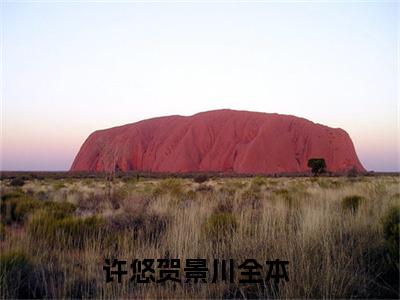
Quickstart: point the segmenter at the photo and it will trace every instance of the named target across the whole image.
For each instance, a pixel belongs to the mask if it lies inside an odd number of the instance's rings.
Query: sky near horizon
[[[165,115],[190,115],[203,111],[225,108],[295,115],[329,126],[342,128],[350,134],[360,160],[367,170],[382,171],[400,171],[399,136],[399,1],[315,1],[202,3],[152,2],[64,2],[2,1],[1,10],[1,170],[68,170],[81,145],[92,131]]]

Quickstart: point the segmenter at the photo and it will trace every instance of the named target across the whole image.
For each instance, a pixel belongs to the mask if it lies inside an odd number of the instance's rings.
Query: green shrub
[[[67,202],[42,201],[28,196],[21,193],[13,193],[9,194],[3,195],[2,200],[1,207],[0,205],[2,221],[7,224],[14,222],[22,222],[26,221],[28,215],[33,213],[39,209],[44,209],[50,214],[56,218],[60,218],[71,215],[76,209],[75,205]]]
[[[349,195],[351,196],[347,196],[342,199],[342,207],[344,210],[348,210],[352,212],[353,214],[356,213],[361,203],[361,202],[365,200],[364,197],[357,195]]]
[[[316,181],[319,186],[320,187],[324,189],[332,188],[331,187],[331,185],[329,181],[327,180],[329,179],[319,179]]]
[[[320,187],[324,189],[333,189],[340,188],[343,184],[343,183],[337,180],[333,180],[330,178],[318,178],[320,179],[316,179],[315,181],[319,186]]]
[[[51,246],[59,245],[63,247],[75,247],[82,248],[87,240],[97,238],[104,228],[104,224],[103,219],[94,216],[92,217],[82,218],[69,216],[58,218],[44,210],[37,212],[30,221],[28,225],[28,232],[34,240],[40,240]]]
[[[162,192],[167,192],[173,195],[179,195],[182,193],[183,187],[181,180],[176,178],[166,178],[168,179],[163,179],[159,184],[159,186]]]
[[[19,177],[12,179],[10,182],[10,186],[19,187],[23,186],[25,184],[25,180],[21,178],[17,178]]]
[[[8,199],[15,198],[19,198],[24,196],[25,195],[22,191],[18,190],[16,191],[14,191],[6,193],[1,196],[1,200],[3,201],[7,201]]]
[[[219,193],[225,195],[225,197],[231,198],[235,197],[235,196],[237,189],[234,188],[228,185],[229,186],[223,186],[219,189]]]
[[[32,298],[43,297],[42,292],[35,277],[35,269],[29,257],[24,253],[20,251],[14,251],[5,253],[0,256],[0,298]]]
[[[276,189],[275,191],[274,189],[274,194],[281,197],[287,199],[285,198],[290,198],[290,194],[289,190],[285,189]]]
[[[197,195],[196,191],[192,190],[190,190],[186,192],[185,197],[186,200],[192,200],[196,199]]]
[[[235,217],[232,213],[226,212],[214,212],[211,216],[207,218],[207,219],[203,225],[203,232],[205,236],[210,238],[213,240],[220,240],[227,237],[232,234],[237,230],[238,223]]]
[[[271,186],[275,186],[279,184],[279,182],[277,180],[273,179],[268,179],[266,182],[267,185]]]
[[[77,208],[74,204],[67,202],[61,202],[47,201],[46,203],[45,201],[43,206],[47,212],[53,216],[55,218],[60,219],[65,217],[70,216],[75,212]]]
[[[81,181],[83,185],[90,187],[93,187],[94,185],[94,180],[89,178],[86,178]]]
[[[196,183],[203,183],[205,182],[210,178],[206,175],[198,175],[194,177],[193,180]]]
[[[400,222],[400,206],[391,206],[387,211],[382,219],[383,226],[383,230],[385,241],[386,246],[390,255],[397,264],[399,264],[399,254],[400,248],[399,250]]]
[[[162,180],[161,180],[156,187],[152,192],[152,195],[155,197],[166,194],[168,194],[172,199],[171,203],[175,205],[181,203],[185,196],[185,192],[184,187],[181,180],[177,178],[167,178]]]
[[[52,185],[54,190],[57,191],[61,189],[66,187],[66,186],[62,181],[58,181],[56,182]]]
[[[231,179],[233,180],[228,180],[224,181],[224,187],[226,187],[228,189],[236,191],[241,189],[245,187],[246,186],[246,182],[241,181],[243,180],[237,179]]]
[[[299,205],[299,201],[295,201],[297,200],[295,196],[293,196],[297,194],[301,194],[301,193],[292,188],[290,191],[288,189],[282,188],[281,189],[277,189],[273,191],[275,195],[282,199],[289,209],[291,209],[296,207]]]
[[[247,204],[251,206],[253,208],[259,208],[261,196],[261,192],[260,187],[259,185],[251,185],[250,188],[246,189],[242,194],[241,197],[243,204]]]
[[[256,186],[261,187],[261,186],[266,184],[266,182],[264,178],[260,176],[258,176],[254,177],[251,181],[251,185],[253,186]]]
[[[331,188],[339,188],[343,186],[343,183],[341,181],[335,180],[331,180],[333,181],[330,181]]]
[[[16,194],[15,197],[5,197],[6,200],[3,200],[0,207],[2,220],[4,223],[9,224],[13,222],[21,222],[25,220],[28,214],[43,206],[42,202],[38,200],[24,195]]]
[[[27,215],[30,213],[43,206],[43,202],[33,198],[25,197],[27,198],[22,198],[18,200],[17,201],[15,209],[15,217],[16,221],[24,221]]]
[[[122,201],[128,196],[128,191],[126,187],[119,188],[113,187],[106,193],[106,199],[108,200],[111,205],[113,209],[119,209],[121,206]]]

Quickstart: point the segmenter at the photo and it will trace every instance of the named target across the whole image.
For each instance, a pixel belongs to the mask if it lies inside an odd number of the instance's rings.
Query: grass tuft
[[[237,230],[238,226],[238,222],[233,214],[229,212],[215,212],[210,216],[209,216],[203,225],[203,232],[206,237],[212,240],[221,240],[226,238],[233,234]]]
[[[399,268],[399,251],[400,251],[399,247],[400,239],[399,241],[400,233],[400,206],[391,206],[386,212],[382,219],[384,236],[387,249],[393,260],[393,261],[397,263],[397,267]]]
[[[361,203],[365,200],[364,197],[357,195],[349,195],[351,196],[347,196],[342,199],[342,207],[344,210],[348,210],[354,214],[356,213]]]

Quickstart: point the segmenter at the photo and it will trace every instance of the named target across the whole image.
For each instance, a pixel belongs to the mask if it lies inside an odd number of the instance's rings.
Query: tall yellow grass
[[[239,298],[262,297],[301,298],[398,297],[398,270],[386,250],[382,221],[385,214],[391,207],[400,204],[399,177],[347,177],[324,178],[218,178],[199,183],[189,179],[115,181],[109,192],[106,182],[98,179],[88,180],[30,180],[21,189],[23,193],[42,202],[70,202],[77,208],[68,218],[68,230],[57,223],[50,237],[46,232],[36,225],[50,216],[52,208],[36,208],[26,216],[25,221],[18,221],[5,225],[5,234],[0,244],[2,269],[0,297],[30,297],[161,298]],[[238,263],[250,258],[263,262],[276,259],[289,261],[288,271],[289,282],[253,284],[226,283],[172,284],[139,284],[129,281],[129,275],[120,283],[105,283],[104,258],[117,258],[124,260],[165,257],[180,258],[182,263],[188,258],[206,258],[211,269],[213,258],[234,259]],[[11,273],[3,267],[10,262],[15,271],[29,263],[30,270],[25,279],[31,285],[26,289],[21,276],[14,279],[12,284],[6,279]],[[92,224],[100,228],[76,231],[74,221],[94,216],[102,222]],[[361,199],[355,209],[348,209],[343,202],[347,196],[357,196]],[[16,190],[3,180],[2,196]],[[79,235],[79,245],[73,243],[77,237],[69,235]],[[15,263],[17,256],[25,258]]]

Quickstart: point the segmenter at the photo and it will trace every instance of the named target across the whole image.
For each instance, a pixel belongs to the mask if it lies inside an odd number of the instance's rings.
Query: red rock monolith
[[[194,172],[261,173],[285,173],[308,172],[307,161],[311,158],[324,158],[329,172],[345,172],[351,169],[361,172],[365,171],[356,154],[354,146],[348,134],[342,129],[329,127],[295,116],[245,111],[225,110],[215,110],[196,114],[192,116],[169,116],[149,119],[130,124],[97,131],[91,134],[83,144],[72,165],[71,171],[109,171],[113,169],[124,171],[163,172]]]

